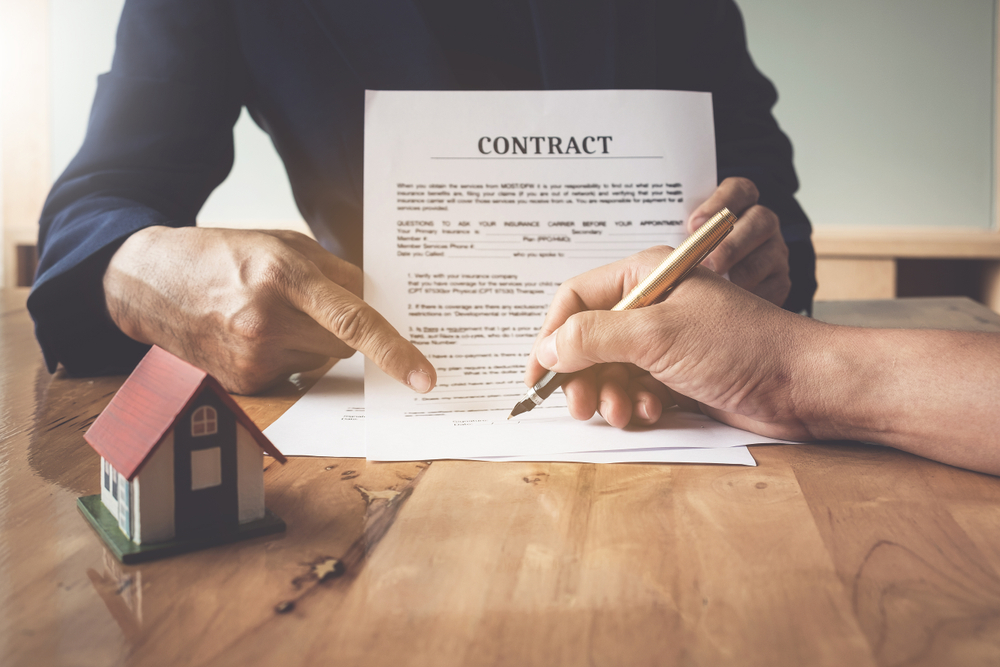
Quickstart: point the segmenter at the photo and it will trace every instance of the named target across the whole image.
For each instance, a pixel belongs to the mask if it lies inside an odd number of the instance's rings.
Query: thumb
[[[573,315],[557,329],[538,343],[535,356],[539,364],[547,369],[562,373],[575,372],[599,363],[621,362],[630,363],[642,367],[641,361],[647,356],[653,340],[648,324],[651,308],[628,311],[587,311]]]

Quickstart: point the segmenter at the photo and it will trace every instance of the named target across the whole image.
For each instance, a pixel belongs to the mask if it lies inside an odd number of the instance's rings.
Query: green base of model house
[[[235,531],[229,533],[219,532],[197,539],[164,541],[150,544],[136,544],[127,538],[118,526],[118,520],[106,509],[99,494],[77,498],[77,507],[97,532],[108,547],[121,562],[128,564],[143,562],[229,543],[284,531],[286,527],[285,522],[266,508],[264,517],[258,520],[239,525]]]

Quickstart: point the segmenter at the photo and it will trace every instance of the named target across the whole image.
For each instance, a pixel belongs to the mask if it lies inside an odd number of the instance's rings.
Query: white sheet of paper
[[[339,361],[303,396],[263,432],[285,456],[365,457],[365,435],[363,378],[363,357],[356,355],[352,358]],[[703,415],[671,410],[666,413],[661,428],[674,432],[692,448],[665,448],[586,452],[550,453],[540,457],[531,455],[498,457],[484,457],[480,460],[509,461],[548,461],[602,463],[636,462],[663,463],[703,463],[756,465],[747,448],[733,445],[750,441],[777,442],[741,431],[716,422]]]
[[[756,466],[756,462],[746,446],[718,449],[684,448],[668,448],[637,450],[626,450],[549,454],[539,457],[526,456],[514,457],[499,457],[483,458],[478,460],[502,462],[507,461],[517,461],[599,463],[687,463],[722,464]]]
[[[365,100],[365,299],[423,351],[438,370],[438,386],[427,395],[418,395],[366,362],[366,454],[374,460],[413,460],[499,456],[693,446],[683,431],[664,429],[617,431],[598,418],[581,424],[568,416],[561,391],[531,412],[508,422],[507,415],[524,390],[523,371],[528,352],[558,285],[567,278],[657,244],[676,245],[684,236],[684,222],[692,210],[715,190],[716,174],[712,107],[709,93],[665,91],[368,92]],[[743,444],[761,439],[745,432]]]
[[[350,358],[338,361],[311,389],[263,432],[285,456],[365,457],[364,384],[364,357],[358,353]]]

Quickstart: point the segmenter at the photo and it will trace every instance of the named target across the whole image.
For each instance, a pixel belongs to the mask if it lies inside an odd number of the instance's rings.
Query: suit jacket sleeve
[[[784,307],[795,312],[810,309],[816,287],[815,272],[815,256],[810,238],[811,228],[808,218],[794,196],[798,183],[792,160],[792,146],[772,115],[771,110],[777,100],[777,92],[769,80],[757,70],[748,52],[743,21],[739,11],[732,0],[721,0],[716,4],[714,21],[719,39],[713,40],[710,48],[705,49],[712,59],[713,93],[719,179],[741,175],[753,181],[760,191],[759,203],[773,210],[780,219],[783,236],[790,249],[790,261],[793,287]]]
[[[226,178],[233,161],[232,129],[241,110],[241,72],[234,28],[222,2],[204,0],[128,0],[121,15],[112,69],[100,78],[83,147],[53,187],[42,212],[39,235],[39,267],[28,304],[49,371],[61,363],[71,374],[86,375],[120,372],[130,369],[148,348],[126,337],[112,322],[104,304],[102,278],[111,256],[130,234],[151,225],[194,226],[196,214],[214,188]]]

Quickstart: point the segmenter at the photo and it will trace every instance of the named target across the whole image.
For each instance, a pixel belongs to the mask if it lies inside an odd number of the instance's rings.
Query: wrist
[[[886,432],[890,427],[885,421],[885,412],[879,409],[887,399],[887,374],[879,360],[885,358],[880,349],[886,344],[879,331],[818,323],[817,333],[805,343],[808,350],[797,374],[801,379],[801,388],[796,405],[796,411],[809,433],[817,440],[847,439],[865,441],[879,441],[879,435]]]
[[[104,302],[108,315],[114,324],[125,334],[138,342],[149,344],[153,342],[143,329],[144,320],[141,314],[146,311],[145,291],[140,287],[147,283],[150,277],[151,259],[154,255],[154,246],[159,235],[172,228],[158,226],[152,226],[138,230],[127,238],[112,256],[105,271],[102,282]]]

